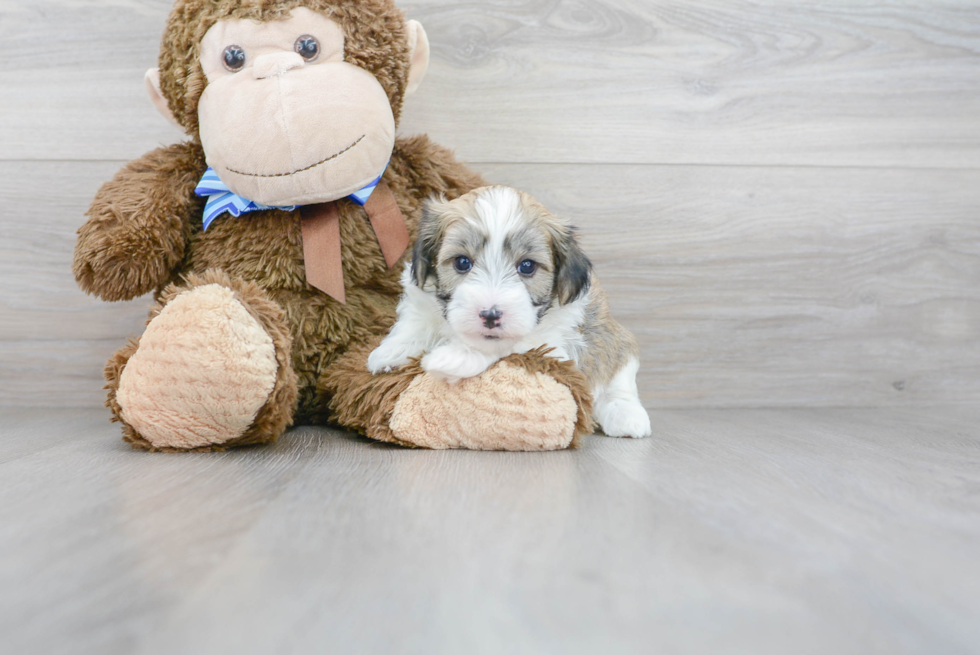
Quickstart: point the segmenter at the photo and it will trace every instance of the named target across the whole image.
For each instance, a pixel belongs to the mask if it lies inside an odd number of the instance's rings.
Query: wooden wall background
[[[428,28],[434,55],[429,77],[407,106],[402,133],[427,132],[495,181],[523,187],[580,225],[619,318],[639,335],[644,351],[640,386],[648,406],[798,406],[976,403],[980,398],[980,3],[969,0],[890,1],[829,0],[807,8],[790,0],[729,1],[687,0],[419,0],[401,5]],[[99,406],[102,362],[128,335],[140,332],[149,301],[105,305],[78,292],[69,270],[75,232],[97,187],[126,161],[179,138],[143,97],[142,75],[154,62],[170,0],[0,0],[0,251],[0,405]]]

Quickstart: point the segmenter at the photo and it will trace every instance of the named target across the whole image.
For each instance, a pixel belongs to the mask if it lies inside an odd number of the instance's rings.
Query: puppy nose
[[[303,67],[305,62],[299,54],[294,52],[281,52],[257,56],[251,68],[255,79],[263,79],[276,76],[281,75],[292,69]]]
[[[478,314],[483,320],[486,327],[491,329],[499,327],[499,321],[502,316],[502,311],[497,307],[492,307],[491,309],[482,311]]]

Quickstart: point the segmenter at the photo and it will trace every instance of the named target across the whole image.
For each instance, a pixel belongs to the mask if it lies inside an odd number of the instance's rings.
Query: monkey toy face
[[[335,200],[365,187],[382,173],[394,148],[396,120],[387,91],[371,72],[345,60],[345,30],[330,17],[304,7],[296,7],[275,20],[262,21],[249,18],[225,18],[211,25],[200,42],[199,66],[207,82],[196,105],[199,136],[209,165],[232,191],[252,201],[271,206],[303,205]],[[428,44],[420,25],[412,20],[407,26],[410,51],[407,94],[420,81],[428,60]],[[148,73],[151,98],[168,117],[173,117],[160,91],[158,74]]]

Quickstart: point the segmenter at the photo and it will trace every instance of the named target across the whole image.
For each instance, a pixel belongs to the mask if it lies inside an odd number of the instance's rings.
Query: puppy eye
[[[222,57],[225,68],[232,72],[236,72],[242,69],[246,62],[246,55],[244,50],[240,47],[236,45],[230,45],[224,49]]]
[[[315,37],[309,35],[305,35],[298,38],[294,46],[295,51],[303,57],[307,61],[312,61],[316,59],[320,51],[319,43]]]
[[[526,276],[530,276],[534,274],[537,268],[537,263],[531,260],[523,260],[518,266],[518,272],[522,275]]]
[[[453,263],[454,269],[459,273],[465,273],[471,270],[472,267],[472,263],[470,259],[464,256],[460,256],[455,259]]]

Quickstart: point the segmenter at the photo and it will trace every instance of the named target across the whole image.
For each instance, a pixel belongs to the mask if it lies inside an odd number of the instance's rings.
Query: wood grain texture
[[[720,2],[715,0],[494,0],[479,3],[444,0],[418,0],[402,5],[428,28],[433,48],[432,69],[417,96],[409,101],[402,130],[429,133],[440,142],[454,145],[465,160],[479,162],[778,164],[918,167],[980,167],[980,80],[980,10],[972,0],[930,0],[926,2],[837,2],[808,7],[786,0]],[[131,159],[177,135],[145,100],[141,76],[154,62],[170,0],[0,0],[0,57],[7,63],[0,72],[0,159]]]
[[[5,652],[140,653],[398,652],[411,653],[861,653],[979,653],[980,505],[980,437],[976,407],[933,410],[677,410],[654,412],[655,438],[643,441],[588,438],[579,451],[533,454],[409,451],[310,427],[292,431],[274,446],[214,455],[158,456],[129,451],[98,411],[4,411],[0,420],[0,649]]]
[[[480,165],[488,179],[528,189],[553,210],[577,222],[617,317],[639,337],[643,352],[640,392],[649,407],[691,406],[900,405],[980,401],[980,191],[974,172],[746,167]],[[0,226],[0,351],[0,404],[95,406],[102,402],[101,372],[104,359],[130,335],[141,332],[150,300],[108,304],[86,297],[76,288],[70,269],[74,233],[95,190],[121,163],[0,162],[0,199],[9,217]],[[59,194],[45,194],[50,179],[60,180]]]

